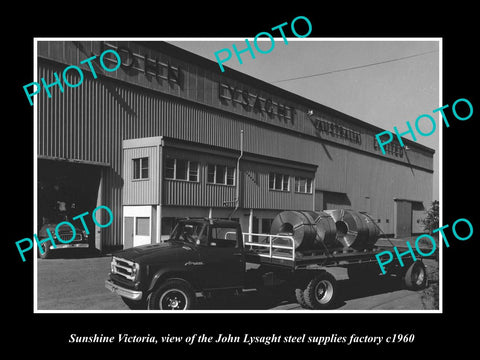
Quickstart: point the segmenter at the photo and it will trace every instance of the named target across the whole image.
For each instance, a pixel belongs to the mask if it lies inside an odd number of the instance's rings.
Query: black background
[[[203,4],[196,6],[186,3],[128,3],[108,4],[102,9],[96,4],[74,4],[68,8],[47,4],[38,9],[30,7],[15,12],[18,21],[3,24],[4,44],[2,54],[3,82],[3,144],[6,153],[3,160],[4,195],[3,234],[3,279],[4,326],[8,334],[3,343],[20,353],[29,348],[52,357],[64,357],[82,353],[95,355],[98,350],[113,355],[123,355],[127,349],[141,356],[162,356],[178,350],[180,356],[194,356],[200,352],[216,357],[233,356],[244,350],[257,354],[288,350],[299,356],[331,354],[357,356],[357,351],[384,357],[386,353],[416,356],[418,351],[427,356],[451,350],[465,352],[475,345],[477,302],[477,269],[479,222],[475,211],[478,195],[477,125],[480,109],[475,83],[479,80],[477,41],[473,31],[479,21],[474,18],[475,8],[458,2],[422,9],[417,5],[384,3],[382,7],[362,4],[352,6],[344,2],[336,8],[307,3],[294,9],[290,3],[276,4],[265,10],[242,3]],[[474,236],[465,242],[451,240],[451,247],[443,250],[444,314],[184,314],[180,315],[156,314],[33,314],[33,267],[32,256],[22,263],[14,242],[33,235],[33,111],[25,97],[22,86],[33,81],[33,37],[182,37],[251,37],[283,22],[289,22],[299,15],[309,17],[313,27],[312,37],[443,37],[443,104],[451,104],[459,98],[467,98],[473,104],[474,114],[468,121],[457,121],[451,116],[450,127],[443,130],[443,224],[451,224],[459,218],[467,218],[474,224]],[[162,344],[157,345],[125,344],[68,344],[69,333],[89,335],[94,333],[143,335],[154,334],[158,337],[168,334],[186,336],[196,332],[214,336],[220,333],[266,335],[270,334],[327,336],[331,334],[385,336],[397,333],[416,334],[415,343],[376,346],[363,344],[354,346],[332,345],[322,347],[306,344],[255,346],[228,344],[197,345],[193,346]]]

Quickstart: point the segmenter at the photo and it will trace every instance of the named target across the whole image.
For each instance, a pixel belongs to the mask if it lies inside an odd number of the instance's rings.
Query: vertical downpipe
[[[315,178],[316,180],[316,174],[315,174],[312,181],[311,187],[312,195],[313,195],[312,202],[312,211],[316,211],[316,205],[315,201],[316,195],[315,186],[316,188],[316,183]]]
[[[235,203],[235,207],[232,213],[230,214],[229,218],[230,220],[237,210],[238,210],[240,201],[240,161],[243,156],[243,136],[244,132],[245,131],[241,130],[240,135],[240,155],[237,160],[236,173],[236,190]]]
[[[252,242],[252,235],[251,235],[253,232],[253,209],[250,209],[249,216],[249,231],[250,234],[247,241]]]
[[[163,185],[164,187],[163,178],[163,152],[164,140],[162,135],[160,138],[160,142],[157,149],[158,152],[156,164],[153,164],[153,166],[157,166],[158,185],[157,190],[157,203],[156,208],[157,206],[156,217],[156,243],[162,243],[162,221],[163,193]]]

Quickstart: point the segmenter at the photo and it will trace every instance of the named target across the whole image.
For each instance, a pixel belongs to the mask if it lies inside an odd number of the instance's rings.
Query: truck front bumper
[[[105,283],[105,287],[112,292],[126,298],[133,300],[141,300],[143,295],[142,291],[137,291],[125,288],[113,283],[111,280],[106,280]]]
[[[55,248],[53,245],[48,246],[50,247],[48,248],[52,250],[58,249],[71,248],[89,248],[89,244],[87,243],[72,243],[68,244],[56,244]]]

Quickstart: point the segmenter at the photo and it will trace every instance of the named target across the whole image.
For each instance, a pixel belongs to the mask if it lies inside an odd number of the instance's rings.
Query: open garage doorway
[[[101,186],[102,166],[73,162],[52,160],[48,159],[38,159],[38,172],[37,183],[38,205],[37,217],[38,231],[44,224],[60,222],[66,217],[72,222],[72,218],[85,212],[91,213],[97,206],[99,197],[101,193]],[[89,244],[92,249],[100,240],[96,238],[96,232],[95,225],[90,215],[84,217],[85,222],[90,234],[89,237]],[[78,228],[83,228],[80,219],[73,221]]]

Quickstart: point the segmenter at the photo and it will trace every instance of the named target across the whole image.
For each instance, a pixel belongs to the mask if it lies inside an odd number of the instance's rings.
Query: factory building
[[[160,242],[168,236],[176,219],[182,217],[232,217],[240,222],[244,231],[268,232],[274,216],[282,210],[314,210],[348,208],[367,212],[386,235],[401,237],[423,232],[420,221],[432,199],[433,167],[434,150],[405,139],[408,151],[397,143],[390,143],[384,156],[377,145],[374,135],[383,130],[366,122],[322,105],[231,69],[221,73],[216,63],[164,42],[125,41],[37,41],[38,77],[51,84],[68,66],[75,65],[83,71],[65,71],[67,82],[79,86],[49,87],[51,98],[44,90],[37,95],[38,225],[46,222],[60,198],[66,204],[72,217],[101,205],[109,206],[115,216],[112,225],[101,229],[92,222],[88,223],[92,242],[100,250],[115,247],[128,247]],[[114,52],[106,52],[100,64],[100,55],[110,48],[120,56],[120,66]]]

